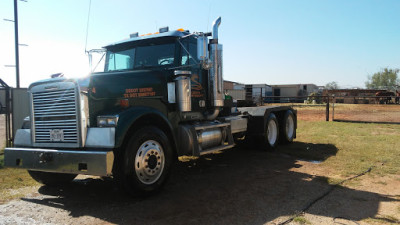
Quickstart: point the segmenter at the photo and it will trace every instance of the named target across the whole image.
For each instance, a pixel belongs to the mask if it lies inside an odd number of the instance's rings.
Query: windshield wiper
[[[117,70],[109,70],[106,72],[121,72],[133,70],[134,69],[121,69]]]
[[[147,65],[141,64],[143,65],[139,65],[134,68],[136,69],[142,69],[155,67],[155,65]]]

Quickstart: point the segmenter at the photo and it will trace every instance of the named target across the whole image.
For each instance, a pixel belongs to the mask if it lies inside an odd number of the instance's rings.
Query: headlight
[[[30,117],[28,116],[24,118],[23,122],[22,129],[30,129],[31,125],[30,122],[31,124]]]
[[[97,126],[100,127],[116,127],[118,122],[118,116],[98,116],[97,119]]]

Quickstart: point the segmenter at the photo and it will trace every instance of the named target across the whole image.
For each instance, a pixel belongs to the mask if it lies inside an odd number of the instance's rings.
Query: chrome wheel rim
[[[294,130],[294,123],[293,116],[291,115],[289,115],[286,121],[286,130],[288,139],[291,140],[293,138]]]
[[[155,183],[159,179],[162,174],[165,164],[165,160],[162,145],[156,141],[152,140],[147,140],[140,146],[137,152],[135,159],[135,171],[139,181],[145,184],[149,185]]]
[[[272,146],[275,144],[277,137],[278,133],[277,135],[277,122],[276,124],[275,120],[270,120],[268,124],[268,136],[267,136],[269,144]]]

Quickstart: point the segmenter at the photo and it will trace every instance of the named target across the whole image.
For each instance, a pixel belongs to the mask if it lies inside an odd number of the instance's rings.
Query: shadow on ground
[[[298,157],[278,152],[266,152],[258,149],[241,147],[228,150],[223,153],[204,156],[197,160],[179,163],[168,183],[160,193],[146,198],[132,198],[120,193],[111,180],[92,179],[80,180],[75,180],[71,186],[60,189],[43,186],[38,189],[44,198],[23,198],[24,201],[63,209],[68,211],[71,217],[91,216],[111,223],[164,224],[263,224],[282,216],[289,216],[300,210],[330,188],[325,178],[291,171],[289,169],[302,166],[296,163]],[[331,199],[324,205],[310,208],[309,213],[325,216],[342,217],[354,220],[360,220],[365,218],[374,217],[377,213],[380,202],[387,201],[397,201],[392,198],[373,193],[344,188],[340,188],[341,196],[347,196],[346,201]],[[334,145],[318,145],[297,142],[290,145],[289,154],[295,150],[304,151],[314,151],[312,160],[324,160],[336,154],[337,150]],[[348,213],[349,206],[360,209]],[[306,156],[301,154],[302,159]]]

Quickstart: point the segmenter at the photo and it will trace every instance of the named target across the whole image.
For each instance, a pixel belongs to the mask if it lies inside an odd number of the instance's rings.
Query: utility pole
[[[19,0],[14,0],[14,16],[15,34],[15,59],[16,77],[16,87],[19,88],[20,88],[20,82],[19,65],[19,46],[18,29],[18,16],[17,1]]]
[[[18,6],[17,4],[18,0],[14,0],[14,20],[6,19],[3,21],[14,22],[15,40],[15,65],[4,65],[7,67],[15,67],[16,71],[16,87],[19,88],[20,88],[20,84],[19,57],[19,46],[18,27]],[[27,0],[26,0],[20,0],[18,1],[27,2]],[[20,45],[23,46],[27,46],[29,45],[23,44]]]

